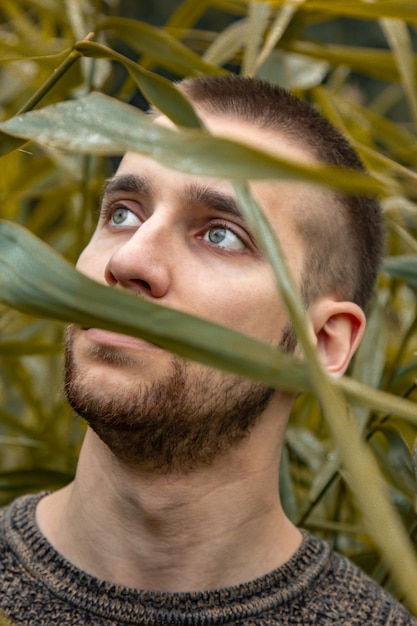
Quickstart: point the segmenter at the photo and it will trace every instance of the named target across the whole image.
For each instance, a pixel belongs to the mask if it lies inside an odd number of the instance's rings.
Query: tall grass
[[[96,324],[148,337],[179,354],[279,386],[305,392],[298,398],[287,434],[280,480],[281,496],[290,518],[328,539],[416,612],[417,561],[414,548],[416,528],[416,471],[417,273],[416,204],[417,174],[415,51],[416,3],[316,0],[243,3],[239,0],[185,0],[160,29],[140,21],[109,14],[106,4],[78,3],[41,3],[5,1],[1,4],[4,20],[0,28],[1,82],[1,217],[12,223],[0,226],[0,422],[0,502],[5,503],[20,494],[66,484],[72,478],[83,429],[61,398],[62,322],[94,319]],[[267,349],[264,345],[172,311],[158,312],[159,325],[152,322],[152,312],[125,294],[118,294],[118,317],[114,320],[115,300],[103,286],[95,289],[43,245],[16,226],[23,226],[73,263],[90,236],[104,178],[110,174],[113,158],[129,148],[158,158],[186,171],[213,173],[232,179],[242,206],[257,227],[264,222],[244,183],[248,176],[309,179],[339,188],[376,191],[383,205],[387,227],[386,259],[371,306],[366,336],[347,376],[339,382],[327,378],[309,345],[303,311],[278,246],[262,229],[259,233],[276,274],[277,283],[307,355],[305,365]],[[369,179],[316,168],[301,167],[249,151],[229,142],[226,161],[224,143],[204,135],[192,110],[167,79],[228,71],[261,77],[292,89],[299,97],[308,99],[348,136],[370,171]],[[138,91],[184,128],[176,134],[163,130],[157,138],[145,117],[125,104],[137,98]],[[370,26],[379,33],[379,48],[355,44],[354,36],[345,33],[343,42],[331,37],[336,19],[349,19],[349,25]],[[214,13],[222,20],[221,30],[203,28],[207,16]],[[185,157],[190,137],[200,149],[191,165]]]

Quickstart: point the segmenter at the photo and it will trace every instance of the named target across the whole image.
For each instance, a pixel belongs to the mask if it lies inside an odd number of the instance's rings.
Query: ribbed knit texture
[[[18,624],[30,626],[102,626],[136,624],[151,626],[161,625],[208,626],[214,624],[304,626],[312,625],[325,626],[417,625],[417,621],[408,614],[403,607],[343,557],[332,552],[324,542],[305,533],[302,545],[292,558],[278,569],[251,582],[219,590],[187,593],[165,593],[133,590],[99,580],[79,570],[58,554],[40,532],[35,521],[36,505],[42,494],[17,499],[11,506],[0,510],[0,608]]]

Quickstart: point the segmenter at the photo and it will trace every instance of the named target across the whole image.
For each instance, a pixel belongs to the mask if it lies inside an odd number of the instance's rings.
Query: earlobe
[[[317,302],[310,307],[309,312],[317,344],[317,348],[323,364],[329,373],[337,377],[342,376],[346,370],[352,357],[361,341],[366,325],[365,315],[359,306],[351,302],[339,302],[326,298]]]

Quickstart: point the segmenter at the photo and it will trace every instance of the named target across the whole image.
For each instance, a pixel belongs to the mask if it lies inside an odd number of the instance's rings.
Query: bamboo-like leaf
[[[72,266],[27,231],[19,226],[0,220],[0,301],[31,315],[89,326],[95,326],[145,339],[184,357],[261,381],[273,387],[278,386],[292,391],[309,390],[311,386],[304,364],[264,343],[223,327],[181,312],[166,308],[99,284],[76,272]],[[355,381],[346,378],[332,382],[356,403],[400,416],[417,425],[417,414],[413,403],[383,392],[373,390]]]
[[[386,438],[388,445],[388,452],[389,464],[385,464],[387,473],[391,473],[395,483],[410,497],[414,497],[415,493],[415,481],[412,460],[412,455],[399,429],[387,424],[381,424],[377,430]]]
[[[257,72],[270,55],[291,21],[299,5],[303,4],[306,0],[298,0],[293,4],[288,4],[283,6],[276,16],[267,35],[263,46],[255,62],[255,71]]]
[[[346,93],[344,87],[348,87],[352,84],[348,73],[350,69],[346,69],[346,73],[343,80],[343,86],[340,82],[341,94],[340,99],[345,99],[344,108],[337,106],[334,107],[334,117],[340,121],[340,128],[346,127],[348,133],[354,145],[359,149],[362,156],[371,169],[372,175],[377,179],[382,181],[378,188],[375,187],[374,191],[378,191],[387,196],[384,202],[384,207],[389,207],[389,217],[391,221],[398,220],[401,222],[401,226],[394,224],[390,230],[390,235],[388,243],[390,247],[390,254],[400,254],[405,250],[412,252],[417,244],[413,238],[416,214],[416,210],[406,197],[413,199],[416,195],[413,189],[417,188],[415,181],[415,167],[417,163],[417,154],[415,138],[411,124],[405,124],[397,125],[382,118],[378,121],[372,118],[372,113],[369,107],[361,109],[353,104],[350,99],[345,97]],[[179,171],[193,171],[192,167],[198,169],[202,174],[209,175],[209,167],[221,169],[220,175],[241,181],[247,178],[251,179],[255,176],[262,177],[267,169],[269,178],[290,177],[311,180],[320,180],[325,184],[325,178],[329,179],[333,176],[331,172],[319,172],[315,179],[316,172],[304,172],[300,170],[292,169],[290,164],[276,160],[273,163],[269,161],[262,161],[262,157],[257,158],[256,153],[242,152],[238,146],[234,145],[232,150],[229,142],[227,150],[231,152],[223,151],[224,144],[215,140],[211,144],[212,138],[209,138],[209,142],[203,143],[207,138],[206,136],[202,137],[203,133],[193,131],[189,134],[180,132],[176,134],[181,136],[180,142],[176,145],[171,139],[169,135],[164,136],[161,134],[151,147],[153,141],[148,134],[148,130],[144,130],[140,129],[134,140],[135,148],[125,147],[129,144],[125,140],[125,135],[122,138],[122,152],[126,149],[131,149],[141,152],[159,160],[170,167],[177,167],[177,159],[180,164]],[[328,399],[326,410],[326,414],[329,426],[332,431],[333,435],[344,455],[344,465],[349,471],[349,454],[352,458],[357,454],[359,465],[353,468],[353,473],[349,478],[349,483],[358,494],[360,498],[361,508],[366,504],[368,506],[369,514],[367,518],[367,525],[366,529],[351,525],[356,523],[356,515],[353,513],[351,518],[348,513],[346,520],[344,516],[351,504],[350,496],[341,495],[341,509],[343,512],[343,523],[324,522],[320,520],[317,521],[317,526],[327,532],[337,532],[348,533],[353,532],[362,534],[371,528],[375,543],[379,547],[381,554],[387,549],[388,553],[388,561],[400,568],[404,571],[398,571],[401,587],[406,590],[408,582],[412,588],[411,592],[414,593],[415,579],[415,574],[410,573],[409,565],[410,563],[409,558],[412,552],[411,548],[406,547],[405,552],[401,553],[398,548],[401,548],[401,540],[398,544],[398,536],[396,523],[391,524],[389,514],[388,517],[384,516],[385,508],[378,508],[378,484],[375,496],[373,480],[378,479],[378,475],[373,473],[372,464],[367,463],[366,458],[360,473],[358,468],[363,454],[362,449],[355,446],[358,439],[358,433],[354,431],[353,438],[349,436],[349,430],[342,430],[346,427],[349,428],[349,424],[346,424],[345,408],[339,394],[335,396],[337,401],[333,407],[329,407],[332,403],[334,395],[330,395]],[[80,316],[77,318],[92,319],[97,313],[97,303],[96,299],[97,291],[94,296],[86,305],[85,299],[90,294],[86,294],[84,286],[77,288],[81,285],[76,280],[76,288],[69,291],[68,298],[63,293],[64,285],[56,285],[48,286],[43,275],[38,273],[45,270],[46,265],[52,264],[49,269],[57,264],[55,256],[51,257],[49,256],[44,258],[45,264],[38,265],[36,255],[37,247],[34,251],[35,257],[29,261],[29,256],[21,266],[20,264],[22,260],[19,251],[14,249],[12,244],[6,246],[4,251],[10,258],[5,260],[9,264],[7,269],[8,281],[15,281],[24,267],[26,274],[21,285],[13,285],[13,298],[19,299],[23,298],[24,306],[36,306],[39,315],[46,315],[45,311],[49,311],[50,316],[59,315],[63,320],[67,314],[71,320],[73,315]],[[284,49],[286,48],[301,52],[307,60],[317,58],[336,67],[343,65],[344,68],[351,68],[356,71],[369,76],[377,77],[383,80],[397,80],[401,78],[401,74],[391,52],[383,50],[374,50],[367,48],[361,48],[326,45],[319,46],[309,42],[298,42],[294,40],[294,36],[300,36],[294,31],[288,32],[288,36],[281,41],[280,47]],[[18,152],[12,158],[8,157],[8,168],[3,168],[2,174],[4,179],[8,181],[4,188],[7,203],[14,206],[13,210],[9,211],[9,215],[13,219],[21,221],[27,225],[33,225],[39,223],[39,215],[48,215],[48,217],[54,224],[53,229],[39,231],[45,234],[49,241],[54,241],[54,243],[63,242],[63,249],[68,250],[67,242],[71,235],[63,230],[58,220],[54,221],[54,215],[58,215],[56,207],[58,206],[55,201],[54,206],[48,206],[46,202],[39,202],[38,189],[45,190],[45,184],[39,184],[37,180],[38,187],[29,195],[23,190],[28,184],[29,177],[26,176],[26,170],[29,164],[30,158],[18,159]],[[378,2],[367,2],[364,0],[350,0],[347,2],[336,2],[329,0],[308,0],[300,10],[300,19],[295,26],[305,26],[311,23],[323,22],[327,19],[341,15],[348,15],[362,19],[373,19],[376,17],[379,19],[393,18],[400,19],[409,19],[409,23],[417,23],[415,19],[417,15],[416,11],[417,3],[415,0],[409,0],[402,2],[399,0],[378,0]],[[412,436],[413,430],[410,425],[411,424],[415,427],[417,424],[417,410],[415,402],[406,401],[365,385],[357,381],[345,377],[340,380],[333,380],[325,382],[336,389],[343,392],[344,397],[355,403],[368,408],[373,411],[380,411],[384,413],[391,413],[394,417],[401,416],[408,420],[409,424],[402,423],[398,420],[394,421],[408,437],[407,441],[412,440]],[[230,10],[230,15],[241,16],[245,16],[247,9],[247,2],[242,2],[227,0],[202,0],[197,2],[194,0],[186,0],[174,14],[174,18],[170,21],[172,25],[180,27],[176,32],[171,32],[172,36],[180,38],[185,30],[195,25],[198,19],[203,16],[207,10],[215,10],[225,12]],[[115,119],[120,115],[123,119],[121,125],[125,124],[127,117],[119,110],[109,108],[107,111],[107,120],[103,112],[100,124],[87,126],[79,132],[80,139],[79,143],[87,145],[87,152],[90,148],[88,143],[92,135],[106,146],[104,149],[110,151],[119,134],[118,130],[112,127],[108,136],[103,136],[103,126],[113,125]],[[401,298],[405,292],[407,295],[407,307],[415,307],[414,295],[410,294],[410,290],[398,289],[398,297],[395,289],[399,281],[389,281],[386,276],[382,276],[382,294],[390,292],[393,298],[390,302],[390,308],[393,308],[394,314],[398,313],[402,320],[405,315],[415,316],[415,310],[405,311],[400,309],[402,302]],[[255,358],[250,359],[253,355],[247,355],[248,370],[246,374],[259,380],[268,375],[276,383],[278,379],[280,368],[285,368],[282,361],[277,370],[275,360],[268,371],[265,365],[265,355],[262,353],[256,353]],[[35,415],[36,408],[30,406],[28,401],[28,410],[35,418],[37,425],[42,424],[45,426],[45,440],[47,440],[48,433],[55,417],[61,411],[56,409],[48,411],[43,410],[39,410],[39,416]],[[407,357],[398,361],[397,378],[392,380],[397,380],[404,373],[405,378],[408,371],[408,379],[413,378],[412,373],[416,366],[416,363],[410,363],[408,357],[415,347],[414,339],[411,337],[407,345],[409,349],[407,353]],[[83,150],[83,146],[77,147],[75,138],[73,143],[65,138],[66,129],[64,121],[62,129],[53,118],[53,108],[52,110],[50,125],[54,127],[51,131],[52,134],[59,131],[64,133],[61,146],[65,149],[69,148],[74,151],[77,155]],[[56,27],[55,32],[68,33],[68,28],[62,23],[62,30],[59,22],[54,23],[52,17],[48,15],[46,20],[41,16],[36,24],[38,31],[46,24],[46,29],[50,31]],[[290,507],[294,507],[294,503],[300,494],[297,490],[297,485],[291,484],[291,477],[287,470],[286,477],[286,489],[287,497]],[[132,312],[132,322],[140,323],[141,317],[146,318],[142,310],[138,314],[138,309],[134,308],[138,302],[132,299],[120,305],[120,311],[124,309],[134,312],[134,320]],[[414,266],[410,268],[408,261],[406,271],[402,266],[399,271],[402,278],[414,289],[416,288],[416,274]],[[71,113],[69,108],[67,112],[68,117],[67,124],[69,128],[69,133],[77,134],[80,129],[78,122],[73,119],[77,117],[76,108],[77,103],[72,103],[73,108]],[[367,382],[372,382],[374,387],[376,378],[377,380],[378,367],[373,367],[381,364],[375,362],[375,360],[379,362],[379,358],[372,354],[372,361],[368,371],[364,363],[362,371],[367,376],[372,375],[372,381],[366,377]],[[305,384],[306,388],[311,387],[311,379],[308,375],[305,366],[300,367],[289,360],[288,367],[297,367],[296,372],[303,371],[303,375],[297,383],[299,390]],[[8,386],[9,381],[14,385],[15,380],[14,373],[10,371],[6,369],[10,364],[16,362],[20,365],[20,361],[13,359],[9,360],[2,358],[2,365],[4,364],[5,383],[4,388]],[[278,1],[270,0],[269,6],[278,8],[285,7],[290,11],[297,6],[297,2],[290,0],[284,0]],[[113,295],[112,302],[112,309],[107,308],[107,314],[115,316],[115,311],[119,311],[119,302],[118,294],[107,288],[106,294]],[[21,339],[32,335],[25,334],[21,332],[25,327],[25,323],[17,326],[17,333],[15,324],[11,328],[11,336]],[[383,326],[389,340],[389,347],[393,342],[397,348],[397,338],[389,335],[391,331],[390,327],[387,323],[386,318],[383,319]],[[3,291],[2,287],[3,257],[3,241],[0,236],[0,297]],[[315,416],[314,419],[304,418],[297,423],[307,428],[316,422],[321,425],[320,418]],[[6,494],[8,499],[21,492],[20,487],[24,490],[26,484],[23,479],[15,488],[11,490]],[[218,343],[222,344],[222,340],[219,341],[218,336],[214,331],[209,337],[213,345],[213,352],[218,348]],[[21,41],[16,48],[4,49],[8,53],[14,50],[26,55],[28,51],[24,49],[24,41]],[[354,189],[349,179],[349,175],[343,173],[345,180],[345,187],[340,187],[348,191]],[[201,42],[212,41],[214,36],[212,32],[203,32]],[[412,58],[410,63],[410,58],[408,58],[409,65],[407,70],[411,77],[410,68],[412,66],[412,72],[416,72],[416,59]],[[136,128],[134,119],[129,117],[130,128],[126,123],[127,128],[126,133],[134,132]],[[54,188],[58,190],[57,196],[59,196],[59,190],[65,188],[50,185],[50,181],[45,174],[46,187],[52,191]],[[66,431],[68,427],[61,427],[59,430],[61,441],[67,442]],[[203,332],[200,338],[203,345],[206,337],[205,330],[201,331],[201,327],[195,326],[197,334]],[[88,89],[88,84],[81,84],[74,95],[84,92]],[[321,514],[325,515],[327,520],[327,515],[331,511],[326,511],[320,507],[321,511],[317,509],[315,517],[319,518]],[[361,481],[368,483],[364,485],[359,484],[362,474],[370,475],[370,481]],[[71,212],[74,205],[75,193],[68,194],[69,206],[71,203]],[[204,352],[197,346],[192,346],[197,359],[202,352],[204,360]],[[320,394],[326,396],[325,389],[320,390],[320,381],[315,381],[316,390]],[[12,12],[16,4],[15,0],[4,0]],[[33,5],[32,0],[25,0],[25,7],[34,7],[37,11],[36,0]],[[373,326],[374,336],[378,336],[378,325],[376,321],[370,321]],[[403,504],[401,500],[401,494],[393,493],[393,501],[397,501]],[[21,386],[25,385],[24,377],[17,375],[16,379]],[[0,138],[0,145],[4,138],[3,146],[7,148],[4,142],[8,140],[9,135],[3,134]],[[164,323],[161,326],[153,329],[156,335],[164,330]],[[392,459],[396,461],[395,455],[397,450],[397,445],[392,445]],[[371,352],[372,338],[370,336],[366,339],[370,353]],[[6,110],[8,114],[14,109],[18,108],[12,103]],[[204,149],[208,150],[210,154],[207,158],[207,163],[204,162]],[[26,289],[29,279],[33,281],[32,290]],[[149,309],[147,313],[151,317],[158,318],[159,313],[149,313]],[[18,319],[18,316],[9,311],[5,318],[9,316]],[[83,53],[87,56],[94,56],[89,50],[85,49]],[[379,155],[377,152],[382,145],[385,154]],[[238,172],[241,166],[243,160],[242,166],[244,173],[240,178]],[[231,363],[225,367],[230,367],[230,371],[234,371],[235,364]],[[169,325],[171,317],[165,317],[165,326]],[[30,22],[33,12],[26,13],[26,17]],[[382,455],[386,455],[385,445],[381,445]],[[392,363],[392,356],[389,349],[388,354],[388,361]],[[335,72],[335,80],[333,84],[336,84],[336,76],[342,76],[341,72]],[[14,145],[19,146],[19,142],[26,141],[18,138]],[[401,231],[402,240],[400,242],[396,234]],[[26,209],[30,204],[31,215],[27,214]],[[127,332],[119,318],[120,328]],[[393,276],[397,276],[398,268],[394,268]],[[123,41],[123,31],[119,29],[120,37]],[[240,63],[240,58],[233,59],[234,63]],[[8,410],[11,405],[9,398],[6,406]],[[186,158],[186,154],[190,149],[188,164]],[[17,199],[21,199],[23,194],[23,202],[19,205]],[[43,488],[46,482],[41,482],[38,486]],[[40,480],[48,481],[45,474]],[[393,163],[395,158],[399,159],[400,163]],[[396,264],[399,258],[394,256],[394,263]],[[58,276],[66,280],[66,274],[64,278],[58,271]],[[32,372],[28,371],[26,375],[30,378]],[[138,332],[143,334],[143,329],[136,329]],[[202,44],[199,49],[204,49],[206,44]],[[94,110],[92,106],[91,116],[94,117]],[[101,115],[99,105],[97,111],[98,115]],[[45,116],[49,115],[49,108],[45,112]],[[36,391],[42,387],[34,385]],[[180,102],[177,109],[181,110],[182,106]],[[401,381],[399,381],[396,388],[400,388]],[[301,491],[305,491],[305,485],[302,485]],[[398,343],[402,341],[402,337],[398,337]],[[365,380],[364,376],[360,375],[361,381]],[[325,437],[320,430],[320,438]],[[368,541],[363,536],[360,541]],[[21,249],[20,253],[24,256],[25,252]],[[10,378],[5,372],[11,372]],[[403,564],[403,558],[402,553],[406,555]],[[56,152],[50,151],[48,147],[49,153],[56,154]],[[184,328],[189,329],[184,321]],[[110,28],[106,33],[112,34]],[[28,39],[27,42],[30,48],[31,43]],[[3,50],[2,46],[3,42],[0,42],[0,48]],[[140,83],[136,76],[136,84]],[[12,177],[9,177],[9,172],[13,173]],[[354,421],[354,417],[350,417],[350,421]],[[341,409],[340,415],[338,412],[339,406]],[[193,71],[190,66],[189,74]],[[230,56],[224,58],[229,61]],[[235,168],[235,175],[233,175],[233,168]],[[8,191],[12,187],[12,194]],[[54,280],[50,276],[47,280]],[[390,316],[391,323],[394,316]],[[401,368],[398,364],[405,364]],[[354,538],[350,546],[354,545]],[[64,88],[61,96],[64,97]],[[22,185],[19,184],[19,180],[22,180]],[[388,266],[389,264],[392,259],[388,259]],[[324,99],[328,96],[325,92]],[[371,184],[376,185],[371,179]],[[396,180],[401,183],[396,185]],[[300,415],[295,417],[300,420]],[[37,489],[37,484],[32,488]],[[333,101],[329,108],[333,107]],[[28,419],[28,423],[34,421]],[[318,484],[315,484],[315,488],[318,488]],[[99,54],[96,47],[97,57]],[[141,73],[139,68],[136,72]],[[13,189],[18,191],[14,194]],[[408,227],[409,233],[405,232]],[[36,453],[35,447],[32,451]],[[313,100],[316,95],[313,93]],[[169,140],[165,143],[166,137]],[[264,5],[267,0],[263,0]],[[45,71],[45,66],[41,71]],[[54,93],[58,95],[58,90]],[[9,150],[13,147],[9,145]],[[336,176],[333,180],[338,180]],[[81,217],[79,217],[79,222],[81,222]],[[33,249],[29,245],[29,250]],[[101,324],[99,320],[96,324]],[[250,351],[248,343],[248,353]],[[142,61],[145,65],[146,60]],[[14,240],[17,248],[16,239]],[[35,294],[36,289],[39,293]],[[415,259],[410,256],[409,259]],[[182,350],[180,346],[177,349]],[[355,464],[355,458],[352,463]],[[5,480],[9,478],[6,475]],[[21,404],[20,398],[18,403]],[[326,471],[324,466],[323,472]],[[409,170],[404,166],[408,166]],[[323,178],[319,178],[322,174]],[[340,185],[344,185],[341,181]],[[390,388],[394,388],[392,384]],[[12,271],[13,261],[14,266]]]
[[[80,53],[73,48],[65,57],[63,61],[60,64],[48,78],[35,92],[24,106],[19,109],[18,114],[30,111],[35,107],[61,78],[63,77],[76,61],[80,59]],[[88,40],[92,35],[91,32],[84,40]]]
[[[165,25],[165,30],[171,34],[176,33],[183,33],[189,31],[199,20],[210,6],[212,0],[200,0],[196,3],[195,0],[184,0],[169,17]],[[141,60],[143,67],[148,68],[155,65],[152,58],[148,55],[142,55]],[[227,11],[226,0],[223,0],[222,9]],[[181,36],[174,35],[179,39]]]
[[[400,2],[397,0],[379,0],[376,2],[366,2],[363,0],[349,0],[349,2],[334,2],[327,0],[310,0],[303,5],[303,10],[313,13],[318,11],[324,13],[327,19],[339,17],[349,17],[373,20],[386,17],[397,18],[401,19],[412,24],[417,24],[417,3],[413,0],[407,0],[407,2]],[[297,0],[268,0],[272,6],[279,6],[295,4]],[[250,0],[253,2],[262,2],[262,0]]]
[[[417,411],[415,403],[405,400],[399,396],[395,396],[381,390],[376,390],[348,377],[344,377],[335,384],[340,387],[351,402],[387,414],[391,414],[405,419],[411,423],[417,426]]]
[[[90,25],[87,26],[87,5],[79,2],[76,0],[64,0],[65,10],[67,17],[68,24],[71,25],[72,32],[76,38],[81,38],[92,28],[91,19],[88,21]],[[91,10],[89,18],[91,18]]]
[[[393,202],[387,203],[389,205],[384,207],[386,215],[386,221],[388,230],[394,231],[402,241],[409,247],[410,251],[417,255],[417,241],[413,235],[406,230],[407,229],[395,222],[389,214],[391,207],[394,212],[398,208],[407,208],[408,202],[402,203],[400,198],[393,198]],[[415,205],[412,206],[415,208]]]
[[[417,148],[414,134],[405,128],[382,116],[375,113],[367,106],[360,106],[356,103],[327,88],[320,86],[314,90],[314,99],[319,102],[321,108],[328,117],[337,125],[337,121],[332,113],[334,109],[343,116],[345,120],[355,119],[360,124],[372,130],[372,138],[379,143],[381,142],[402,159],[408,162],[413,161],[417,161]],[[405,168],[399,163],[395,163],[385,155],[379,154],[381,161],[385,159],[385,162],[392,161],[392,168],[396,167],[398,171],[405,171]],[[371,149],[369,145],[363,147],[369,151]],[[416,173],[410,171],[410,176]]]
[[[285,261],[281,246],[269,222],[250,192],[247,185],[242,183],[234,183],[234,189],[241,208],[259,244],[270,263],[276,278],[277,288],[280,292],[284,303],[287,309],[298,340],[307,357],[307,363],[311,369],[313,363],[308,361],[311,354],[317,355],[313,351],[308,329],[307,315],[293,277]],[[315,372],[312,372],[312,377],[314,381]]]
[[[327,44],[326,46],[307,41],[298,40],[294,41],[291,40],[287,42],[285,40],[280,43],[282,48],[292,52],[305,55],[309,58],[319,59],[325,61],[334,67],[338,67],[342,65],[348,66],[351,70],[380,80],[389,81],[394,81],[399,79],[399,73],[391,52],[383,50],[368,48],[357,46],[353,47],[349,46]]]
[[[411,256],[404,255],[385,259],[383,266],[383,270],[390,275],[400,278],[413,287],[417,287],[417,256]]]
[[[355,495],[367,526],[385,557],[408,601],[417,609],[417,602],[414,598],[413,589],[417,582],[417,563],[410,552],[411,546],[404,528],[382,486],[377,464],[362,440],[359,425],[351,419],[345,400],[339,389],[334,386],[325,372],[308,333],[300,298],[294,285],[279,244],[271,228],[267,228],[266,220],[256,203],[243,184],[235,184],[235,192],[253,230],[257,234],[264,252],[269,260],[280,287],[281,294],[288,310],[302,349],[306,357],[306,362],[313,389],[320,401],[325,418],[339,453],[346,478]],[[399,565],[397,556],[400,552],[403,556],[403,563]],[[368,480],[362,481],[364,473]]]
[[[28,141],[18,137],[14,137],[4,132],[0,131],[0,156],[7,154],[13,151],[22,147]]]
[[[76,61],[80,58],[80,54],[76,50],[72,50],[68,53],[65,53],[65,58],[41,87],[39,87],[24,106],[20,108],[19,113],[27,112],[33,109],[62,77]],[[13,137],[5,133],[0,130],[0,157],[21,147],[27,142],[18,137]]]
[[[402,377],[406,377],[408,378],[410,374],[414,374],[414,380],[417,380],[417,361],[413,362],[412,362],[406,366],[398,369],[396,375],[393,379],[394,383],[401,381]]]
[[[183,314],[162,308],[124,293],[119,293],[96,283],[74,272],[70,266],[54,255],[52,262],[44,246],[18,227],[3,222],[0,232],[2,236],[0,240],[1,262],[0,282],[2,298],[10,304],[28,312],[61,319],[71,319],[82,325],[97,325],[118,332],[126,332],[135,336],[141,336],[188,358],[196,358],[201,362],[203,350],[208,364],[232,368],[240,373],[264,380],[273,377],[273,385],[288,386],[281,383],[293,365],[293,359],[262,343]],[[335,387],[330,383],[325,387],[316,372],[315,386],[321,397],[335,440],[342,452],[341,458],[348,471],[351,483],[360,503],[368,528],[372,528],[376,541],[384,553],[406,597],[413,603],[411,592],[416,583],[415,564],[411,556],[403,529],[394,514],[382,490],[375,464],[362,444],[357,426],[343,417],[344,406],[335,393]],[[295,366],[288,388],[301,387],[308,381],[302,380],[306,368]],[[242,371],[253,358],[254,351],[259,358],[258,367]],[[117,306],[119,321],[114,321],[113,316]],[[403,553],[402,563],[398,564],[397,553]],[[276,366],[281,358],[282,369]],[[362,481],[364,472],[368,481]]]
[[[329,70],[329,65],[326,61],[314,59],[298,54],[281,50],[274,50],[269,56],[258,72],[257,76],[273,84],[276,84],[289,90],[302,89],[310,89],[321,83]]]
[[[413,50],[409,32],[406,24],[403,20],[382,19],[381,24],[394,55],[404,87],[404,89],[414,121],[417,123],[417,98],[415,86],[415,78]]]
[[[359,380],[365,384],[376,387],[380,381],[384,363],[385,345],[386,342],[384,336],[381,332],[381,312],[384,306],[382,303],[374,306],[367,318],[367,325],[365,335],[358,350],[352,370],[352,374],[355,379]]]
[[[417,484],[417,437],[414,441],[411,455],[411,459],[414,475],[415,484]]]
[[[2,20],[5,21],[9,19],[13,21],[14,28],[20,40],[25,41],[26,47],[26,56],[31,56],[43,54],[48,51],[52,52],[54,45],[53,39],[47,40],[43,39],[41,34],[34,20],[31,19],[30,12],[26,11],[24,7],[19,3],[8,0],[3,0],[2,5]]]
[[[328,461],[322,464],[320,471],[313,474],[314,477],[308,497],[310,504],[307,511],[303,516],[303,525],[305,524],[305,520],[307,519],[311,520],[311,514],[312,512],[329,491],[332,486],[340,479],[341,475],[340,460],[336,451],[333,451]]]
[[[312,432],[304,428],[299,428],[289,427],[286,432],[286,440],[290,448],[305,465],[310,467],[315,474],[321,469],[326,457],[326,452],[323,446],[323,442],[318,439]]]
[[[279,487],[280,499],[284,510],[289,519],[295,523],[299,515],[294,485],[290,471],[291,465],[288,451],[288,447],[284,445],[281,457],[279,479]]]
[[[0,446],[13,446],[25,448],[45,448],[46,444],[44,441],[25,437],[13,437],[0,435]]]
[[[383,373],[385,353],[386,341],[384,329],[381,325],[381,310],[384,303],[377,303],[367,317],[367,325],[365,334],[357,352],[351,374],[355,379],[360,381],[365,384],[376,388],[379,384]],[[367,422],[368,412],[364,406],[355,411],[356,418],[363,430]]]
[[[290,314],[291,320],[297,335],[306,354],[312,380],[321,367],[316,361],[317,356],[308,339],[306,332],[306,324],[302,307],[290,274],[285,268],[285,262],[278,242],[264,215],[248,192],[244,185],[235,183],[235,190],[240,203],[253,230],[256,234],[272,267],[277,278],[277,285]],[[342,379],[338,384],[354,402],[358,401],[361,405],[400,415],[417,424],[417,415],[414,406],[407,403],[408,409],[405,408],[404,402],[401,398],[389,399],[388,395],[374,390],[350,379]],[[326,393],[331,393],[329,388]],[[320,399],[320,394],[316,390]]]
[[[254,76],[257,68],[257,60],[262,43],[263,38],[263,34],[268,24],[271,8],[269,4],[264,2],[249,2],[248,7],[248,35],[245,46],[241,71],[242,75],[249,76]]]
[[[218,35],[204,53],[203,58],[208,62],[214,63],[221,65],[230,60],[246,42],[248,38],[249,26],[249,20],[245,18],[230,25]]]
[[[131,61],[122,55],[102,45],[92,42],[81,42],[75,45],[74,49],[88,56],[96,58],[105,58],[118,61],[124,65],[136,84],[148,100],[176,124],[180,126],[201,128],[202,124],[190,103],[184,95],[169,81],[163,77],[144,69],[139,65]]]
[[[27,138],[52,147],[86,154],[115,155],[131,150],[149,156],[171,168],[193,174],[239,180],[276,178],[297,180],[304,179],[352,193],[389,193],[386,185],[360,173],[347,171],[341,168],[317,165],[307,165],[270,154],[230,140],[212,136],[203,131],[186,128],[180,133],[151,122],[145,114],[114,99],[95,93],[75,101],[60,103],[10,119],[0,124],[0,129],[10,134]]]
[[[160,65],[172,71],[177,75],[216,74],[222,73],[222,70],[215,65],[207,62],[165,31],[140,21],[119,17],[113,17],[102,20],[96,27],[96,33],[105,30],[109,30],[117,35],[136,52],[149,55]]]
[[[212,366],[233,371],[244,376],[250,376],[273,386],[281,386],[294,391],[309,387],[304,366],[293,358],[262,342],[190,315],[173,310],[99,284],[78,273],[66,262],[45,245],[19,226],[0,221],[0,301],[29,314],[76,323],[88,327],[98,325],[103,328],[140,337],[187,358],[191,358]]]
[[[174,27],[189,28],[195,25],[202,16],[210,3],[208,0],[200,0],[197,2],[194,0],[184,0],[184,2],[178,6],[169,18],[167,23],[167,27]]]
[[[16,416],[6,411],[0,407],[0,420],[3,425],[20,434],[23,436],[30,438],[33,438],[36,433],[34,428],[31,428],[22,423],[22,419],[17,419]]]

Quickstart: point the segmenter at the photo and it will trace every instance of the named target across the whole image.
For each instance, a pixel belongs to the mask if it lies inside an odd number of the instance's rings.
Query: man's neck
[[[182,475],[158,475],[125,467],[118,463],[93,432],[89,431],[85,440],[79,463],[76,480],[66,488],[41,500],[37,512],[39,528],[61,554],[81,569],[99,578],[129,587],[158,591],[192,591],[226,587],[256,578],[276,568],[290,558],[300,543],[301,535],[285,516],[281,508],[277,492],[277,456],[272,461],[256,459],[256,454],[249,460],[242,449],[227,459],[220,460],[216,466]]]

